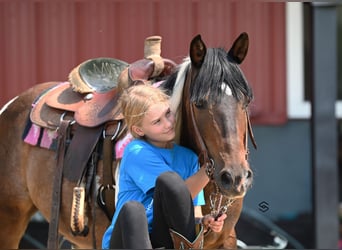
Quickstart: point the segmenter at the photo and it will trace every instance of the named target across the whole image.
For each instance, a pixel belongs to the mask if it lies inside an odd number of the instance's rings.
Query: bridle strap
[[[189,105],[190,122],[190,126],[192,127],[194,134],[195,144],[197,149],[198,156],[198,160],[200,164],[200,168],[204,166],[206,168],[206,172],[209,178],[212,180],[214,179],[214,174],[215,166],[213,159],[209,158],[208,151],[206,146],[200,133],[195,119],[193,107],[193,104],[189,101],[188,105]],[[190,88],[191,74],[191,70],[190,68],[190,73],[187,78],[185,84],[184,88],[187,90],[191,89]]]
[[[194,104],[190,103],[190,110],[191,122],[192,122],[196,140],[197,144],[198,147],[199,145],[199,156],[198,154],[199,161],[201,168],[203,165],[206,169],[206,173],[210,180],[214,180],[215,163],[213,159],[209,157],[208,153],[207,148],[200,133],[196,123],[195,120],[193,109],[193,105]]]
[[[193,108],[193,104],[191,102],[190,105],[190,114],[191,122],[192,122],[195,135],[197,144],[199,145],[197,145],[199,148],[199,161],[201,165],[201,166],[210,161],[207,149],[202,137],[200,134],[197,124],[195,120]]]
[[[257,146],[255,138],[253,132],[250,120],[249,114],[247,110],[246,111],[247,127],[247,128],[249,135],[250,138],[255,149],[257,149]],[[246,147],[247,149],[247,145],[246,143]],[[247,136],[246,137],[247,139]]]

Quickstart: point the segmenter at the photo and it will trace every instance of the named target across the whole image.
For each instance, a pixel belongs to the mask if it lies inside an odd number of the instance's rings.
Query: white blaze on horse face
[[[224,93],[229,96],[233,95],[232,94],[232,92],[230,88],[227,84],[223,82],[221,85],[221,89],[226,92]]]
[[[0,111],[0,115],[8,108],[10,104],[14,102],[18,97],[17,95],[16,97],[15,97],[4,105]]]

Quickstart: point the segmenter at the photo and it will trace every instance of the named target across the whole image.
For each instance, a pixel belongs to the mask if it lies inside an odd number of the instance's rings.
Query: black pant
[[[145,209],[142,204],[135,201],[129,201],[123,206],[120,212],[111,236],[110,247],[113,248],[147,249],[163,247],[169,249],[173,248],[173,243],[169,231],[169,227],[186,237],[188,240],[193,241],[196,236],[195,228],[194,209],[192,199],[189,190],[179,175],[173,172],[166,172],[158,177],[154,191],[154,210],[152,228],[151,234],[148,233],[148,227]]]

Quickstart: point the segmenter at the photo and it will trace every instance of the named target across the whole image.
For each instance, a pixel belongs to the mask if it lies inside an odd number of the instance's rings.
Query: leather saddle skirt
[[[107,92],[101,93],[96,92],[83,94],[74,91],[70,83],[68,82],[64,82],[59,84],[42,94],[38,100],[34,105],[31,111],[30,117],[32,122],[42,127],[52,129],[57,129],[62,119],[67,119],[76,121],[79,125],[87,127],[95,127],[110,121],[122,119],[121,111],[117,102],[120,95],[117,89],[113,89]]]

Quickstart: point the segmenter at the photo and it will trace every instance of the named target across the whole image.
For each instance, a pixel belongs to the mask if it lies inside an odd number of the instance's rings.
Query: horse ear
[[[204,60],[206,53],[206,46],[202,40],[201,37],[201,35],[198,35],[194,37],[190,44],[190,56],[192,64],[196,67],[201,67],[202,64]]]
[[[244,32],[240,34],[240,35],[234,42],[231,48],[228,53],[228,57],[229,57],[235,61],[236,63],[241,64],[245,58],[247,54],[249,45],[249,38],[247,33]]]

